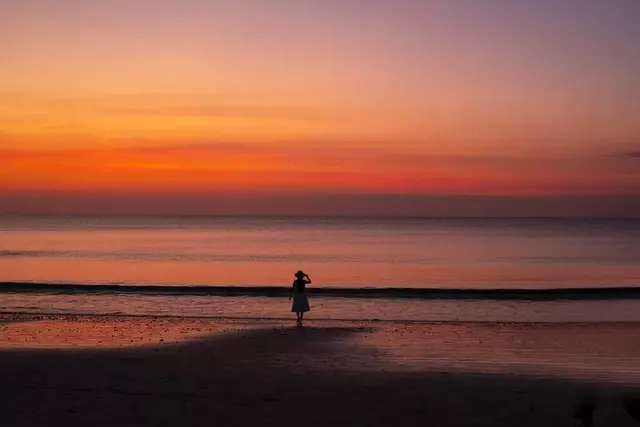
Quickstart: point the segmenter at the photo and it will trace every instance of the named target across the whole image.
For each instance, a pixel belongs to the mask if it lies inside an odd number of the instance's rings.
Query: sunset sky
[[[5,0],[0,8],[0,213],[133,213],[287,213],[291,206],[308,203],[323,214],[357,212],[417,215],[514,214],[639,215],[640,209],[640,0],[143,0]],[[397,209],[384,210],[393,201]],[[282,209],[272,209],[277,199]]]

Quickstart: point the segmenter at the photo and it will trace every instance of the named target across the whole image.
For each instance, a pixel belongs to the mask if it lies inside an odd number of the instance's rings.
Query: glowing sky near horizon
[[[640,3],[636,0],[485,0],[436,1],[426,0],[140,0],[8,0],[0,5],[0,192],[41,191],[110,193],[255,192],[422,194],[555,195],[640,195]]]

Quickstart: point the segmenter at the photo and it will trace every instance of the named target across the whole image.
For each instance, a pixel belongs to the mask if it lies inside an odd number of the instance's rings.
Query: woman
[[[295,281],[294,279],[289,299],[290,301],[293,296],[292,312],[296,312],[297,318],[297,326],[301,327],[304,313],[310,311],[310,308],[306,291],[305,286],[312,283],[308,275],[300,270],[295,273]]]

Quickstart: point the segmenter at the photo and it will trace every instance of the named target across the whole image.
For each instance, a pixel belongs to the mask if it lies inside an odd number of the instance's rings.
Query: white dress
[[[300,292],[298,290],[294,290],[293,297],[293,302],[291,312],[306,312],[310,311],[310,308],[306,291]]]

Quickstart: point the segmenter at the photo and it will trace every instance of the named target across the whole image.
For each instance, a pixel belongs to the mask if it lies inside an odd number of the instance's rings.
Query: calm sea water
[[[293,271],[304,268],[314,281],[312,287],[390,287],[489,288],[554,288],[640,286],[640,221],[598,221],[487,219],[407,219],[227,218],[125,218],[34,217],[0,219],[0,281],[101,284],[290,286]],[[314,319],[369,319],[429,322],[640,322],[640,300],[556,301],[429,300],[386,298],[373,299],[311,296]],[[278,319],[290,315],[287,298],[199,296],[192,295],[12,293],[0,293],[0,311],[195,316]]]
[[[187,285],[289,285],[293,272],[299,269],[307,271],[317,286],[382,287],[506,288],[539,288],[640,285],[640,221],[627,220],[457,219],[362,219],[182,217],[86,218],[74,217],[30,218],[0,217],[0,281],[18,281]]]

